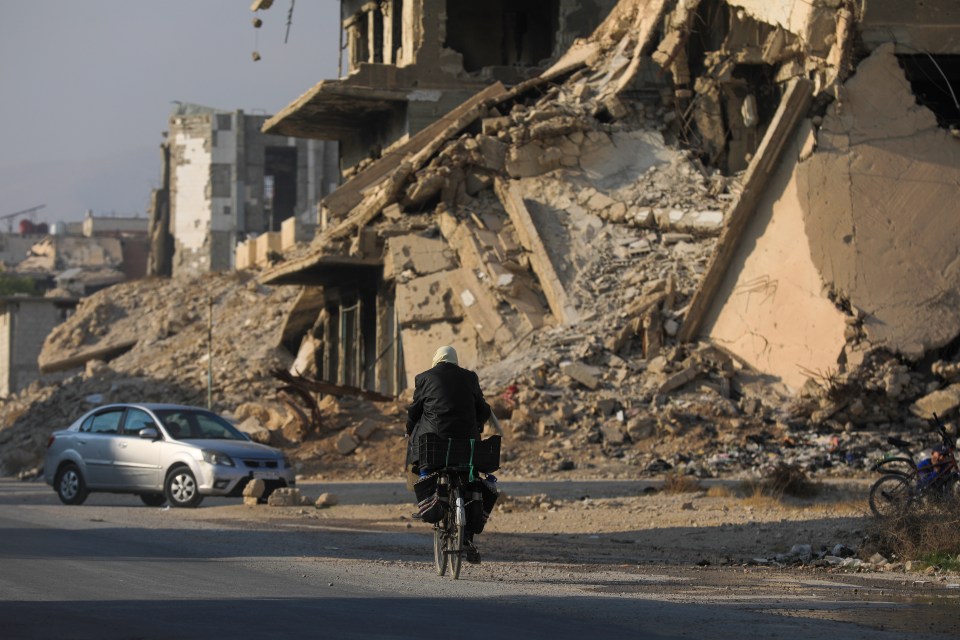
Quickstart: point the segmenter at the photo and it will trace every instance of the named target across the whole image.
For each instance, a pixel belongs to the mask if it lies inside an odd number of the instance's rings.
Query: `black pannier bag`
[[[419,437],[417,445],[418,449],[417,461],[421,468],[436,468],[450,466],[472,466],[477,471],[491,473],[499,469],[501,436],[492,436],[484,440],[456,439],[452,440],[444,439],[433,433],[428,433]]]
[[[484,479],[467,484],[467,529],[475,534],[481,534],[499,496],[499,491],[495,483]]]
[[[441,499],[445,494],[446,487],[438,484],[439,475],[434,473],[419,479],[414,485],[414,489],[417,501],[417,507],[423,522],[433,524],[441,521],[444,514],[444,503]]]

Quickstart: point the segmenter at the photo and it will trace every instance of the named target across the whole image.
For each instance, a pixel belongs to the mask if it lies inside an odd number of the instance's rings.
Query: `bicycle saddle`
[[[891,436],[887,438],[888,443],[896,447],[901,448],[908,448],[912,445],[910,442],[900,439],[901,438]]]

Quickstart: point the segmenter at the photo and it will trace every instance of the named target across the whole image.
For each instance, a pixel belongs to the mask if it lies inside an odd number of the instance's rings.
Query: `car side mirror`
[[[155,440],[159,438],[159,434],[158,430],[154,427],[145,427],[139,431],[139,438],[146,439]]]

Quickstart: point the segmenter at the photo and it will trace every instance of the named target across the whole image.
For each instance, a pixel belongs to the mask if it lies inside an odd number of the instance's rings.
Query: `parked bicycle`
[[[957,462],[955,440],[948,432],[938,417],[934,414],[933,421],[942,444],[937,450],[934,461],[925,460],[917,462],[910,451],[912,443],[895,437],[889,437],[887,442],[898,450],[898,454],[888,455],[874,465],[873,469],[883,474],[871,487],[869,495],[870,510],[878,517],[888,517],[902,514],[911,508],[932,500],[937,501],[953,496],[960,496],[960,469]]]
[[[495,419],[492,423],[499,435],[482,440],[445,440],[431,434],[421,437],[417,444],[419,453],[418,458],[420,466],[431,470],[413,485],[417,496],[420,519],[433,525],[434,565],[438,576],[444,576],[449,566],[453,579],[458,579],[466,552],[465,541],[468,529],[474,533],[480,533],[497,498],[496,479],[491,472],[498,470],[502,430]]]

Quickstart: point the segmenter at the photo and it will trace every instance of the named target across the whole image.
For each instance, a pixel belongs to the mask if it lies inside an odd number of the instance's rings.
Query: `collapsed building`
[[[465,352],[465,361],[481,365],[505,359],[526,337],[551,327],[582,325],[605,306],[619,307],[619,326],[591,327],[621,349],[632,341],[651,358],[665,338],[708,341],[793,389],[858,365],[875,348],[914,360],[949,345],[960,332],[955,313],[957,233],[947,217],[960,176],[957,99],[960,9],[945,1],[904,8],[899,2],[796,2],[623,0],[616,5],[590,37],[578,40],[548,69],[526,82],[499,83],[494,74],[480,74],[488,84],[427,129],[395,128],[393,146],[367,149],[379,157],[360,162],[354,176],[320,204],[321,229],[309,252],[264,274],[265,282],[304,284],[303,300],[288,322],[287,344],[307,353],[304,370],[338,382],[397,394],[428,362],[431,344],[450,343]],[[683,248],[707,244],[709,261],[690,272],[641,277],[613,300],[597,277],[597,261],[642,262],[643,256],[679,242]],[[376,36],[376,3],[366,3],[369,34],[358,34],[355,18],[347,19],[353,75],[335,85],[349,86],[355,77],[370,85],[375,71],[395,79],[407,71],[404,43],[392,59],[386,35]],[[439,14],[446,29],[424,30],[421,46],[432,62],[459,59],[457,45],[481,38],[483,20],[454,25],[460,3],[404,3],[404,35],[411,11],[425,25]],[[322,83],[266,124],[286,133],[308,137],[335,133],[323,123],[341,111]],[[601,228],[614,243],[612,257],[595,237]],[[410,111],[395,105],[391,117]]]

